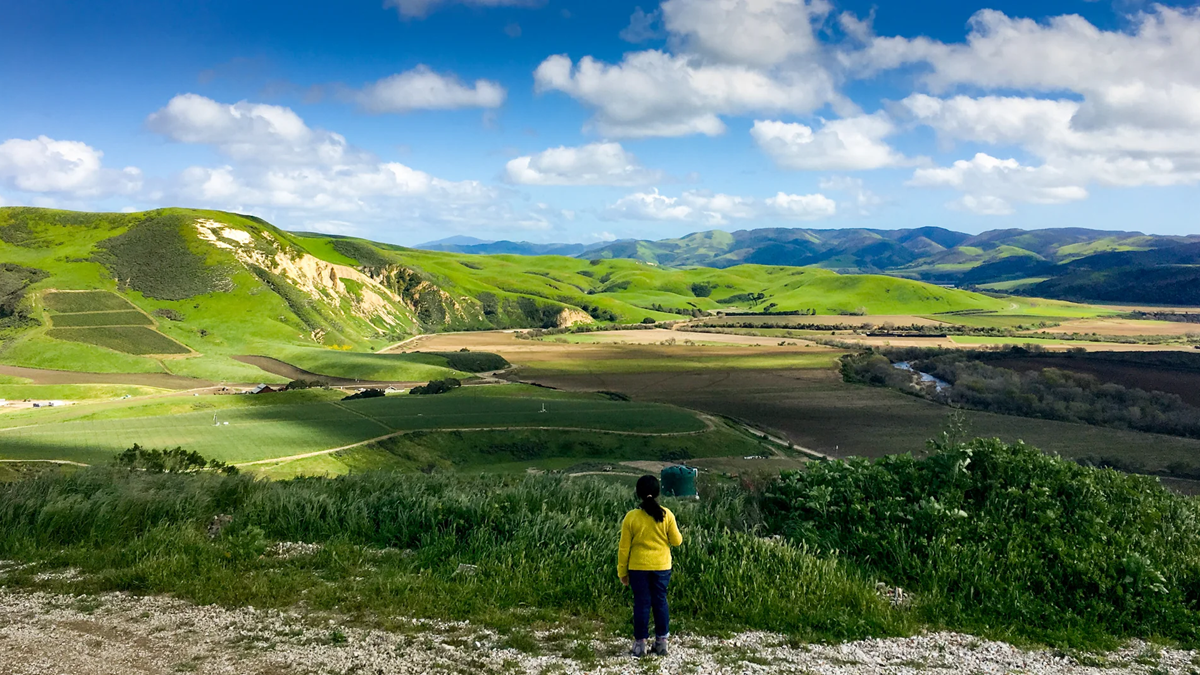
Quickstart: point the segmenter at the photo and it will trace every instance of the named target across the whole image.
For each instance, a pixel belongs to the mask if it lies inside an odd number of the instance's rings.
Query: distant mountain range
[[[1082,301],[1200,305],[1200,266],[1200,235],[1167,236],[1073,228],[1033,230],[1003,229],[972,235],[935,227],[897,230],[849,229],[764,229],[727,232],[717,230],[695,233],[678,239],[621,241],[590,250],[583,255],[593,258],[630,258],[668,267],[709,267],[724,268],[748,263],[769,265],[814,266],[845,273],[878,273],[934,283]]]
[[[412,247],[421,250],[455,253],[486,255],[506,254],[511,255],[554,255],[578,257],[592,250],[606,246],[609,242],[602,242],[589,245],[579,244],[539,244],[528,242],[516,242],[505,240],[493,241],[460,235],[417,245]]]

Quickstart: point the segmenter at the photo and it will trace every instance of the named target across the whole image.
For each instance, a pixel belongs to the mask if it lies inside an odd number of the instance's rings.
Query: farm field
[[[1070,334],[1074,333],[1116,336],[1179,336],[1200,335],[1200,324],[1192,323],[1106,318],[1108,319],[1084,319],[1065,322],[1058,326],[1043,329],[1039,332]]]
[[[582,390],[602,389],[623,392],[636,400],[666,403],[739,419],[761,428],[777,432],[801,447],[839,457],[879,457],[891,454],[925,451],[926,442],[945,429],[950,408],[887,389],[845,384],[838,373],[828,368],[803,371],[734,371],[672,374],[654,373],[599,373],[587,375],[545,374],[532,379],[546,385]],[[1192,463],[1200,454],[1200,440],[963,410],[971,435],[1024,441],[1047,452],[1073,457],[1110,455],[1136,459],[1153,471],[1174,462]]]
[[[649,434],[684,434],[704,432],[709,426],[690,412],[662,405],[613,401],[597,396],[540,396],[538,390],[516,384],[501,387],[460,389],[450,394],[433,397],[400,396],[351,402],[327,401],[282,405],[202,408],[211,401],[201,396],[188,402],[201,410],[131,416],[138,408],[123,408],[124,415],[106,418],[103,414],[88,418],[83,407],[59,414],[59,421],[43,418],[42,423],[26,426],[15,416],[3,417],[4,430],[0,430],[0,459],[62,459],[91,464],[107,462],[114,454],[134,444],[157,448],[181,446],[210,458],[233,463],[246,462],[325,451],[405,431],[449,429],[558,427]],[[140,409],[144,413],[156,412],[151,405]],[[25,418],[38,421],[31,412]]]

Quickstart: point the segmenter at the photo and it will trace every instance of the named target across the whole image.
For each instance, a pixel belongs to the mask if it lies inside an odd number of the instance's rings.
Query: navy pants
[[[629,570],[629,582],[634,596],[634,637],[638,640],[649,639],[649,620],[653,612],[656,637],[662,638],[669,635],[669,616],[667,592],[672,570],[660,571],[643,571]]]

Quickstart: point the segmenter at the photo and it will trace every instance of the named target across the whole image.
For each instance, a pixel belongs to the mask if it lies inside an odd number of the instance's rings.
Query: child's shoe
[[[668,639],[664,636],[656,639],[652,649],[652,653],[657,656],[664,657],[668,655]]]
[[[640,658],[645,656],[647,652],[646,644],[646,640],[635,640],[632,648],[630,652],[630,655],[636,658]]]

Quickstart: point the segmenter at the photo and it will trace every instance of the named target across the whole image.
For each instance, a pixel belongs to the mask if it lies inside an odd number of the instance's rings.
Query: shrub
[[[1080,466],[1021,444],[1006,445],[996,440],[978,440],[964,444],[942,442],[926,460],[894,455],[874,462],[859,460],[817,463],[787,475],[764,496],[763,511],[771,529],[815,550],[838,551],[891,584],[917,591],[918,610],[930,623],[1018,635],[1055,644],[1083,643],[1099,636],[1161,635],[1196,645],[1200,637],[1200,503],[1168,492],[1153,479]]]
[[[321,388],[329,386],[326,382],[315,380],[297,379],[288,383],[285,388],[287,391],[304,390],[316,388]]]
[[[171,321],[178,322],[184,321],[184,316],[179,312],[173,309],[167,308],[162,308],[154,310],[153,315],[157,317],[163,318]]]
[[[642,319],[641,323],[644,324],[653,324],[657,323],[657,320],[651,317],[646,317]]]
[[[446,379],[432,381],[425,385],[414,387],[410,390],[410,395],[437,395],[446,393],[462,386],[462,382],[455,378],[444,378]]]
[[[706,282],[698,282],[691,284],[690,288],[694,296],[700,298],[710,297],[714,289],[714,286]]]
[[[386,397],[386,391],[381,389],[364,389],[364,390],[351,395],[347,396],[342,399],[344,401],[352,401]]]
[[[215,460],[208,460],[198,453],[177,447],[173,449],[162,450],[142,448],[139,444],[135,444],[116,456],[114,462],[117,466],[132,470],[139,470],[155,473],[189,473],[207,469],[230,475],[239,473],[237,467]]]

